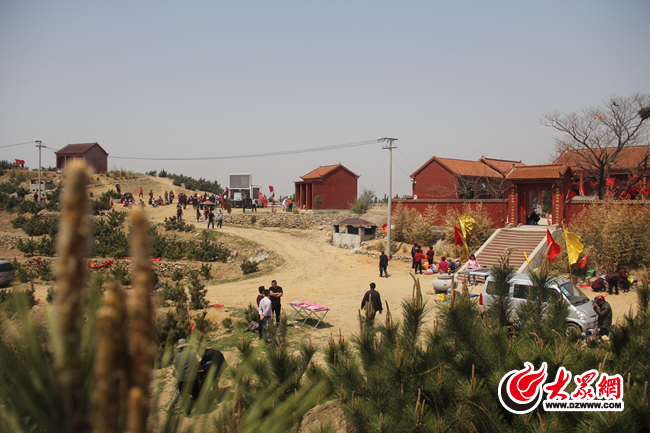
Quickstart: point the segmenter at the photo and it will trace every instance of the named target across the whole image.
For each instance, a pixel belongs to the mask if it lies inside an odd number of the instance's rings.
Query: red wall
[[[417,195],[418,199],[457,199],[454,189],[456,181],[453,175],[446,169],[441,166],[437,161],[433,161],[427,166],[414,178],[415,182],[413,186],[413,196]]]
[[[97,146],[92,146],[84,155],[84,159],[86,163],[94,169],[96,173],[107,173],[107,155]]]
[[[312,208],[315,208],[313,201],[317,195],[320,195],[322,203],[319,209],[349,209],[351,204],[357,197],[357,179],[347,171],[341,168],[338,168],[326,178],[324,184],[316,183],[313,185],[312,202]]]
[[[481,204],[485,210],[490,216],[493,228],[501,228],[505,226],[506,219],[508,211],[508,200],[445,200],[439,199],[437,200],[429,199],[421,200],[400,199],[392,201],[392,211],[394,211],[396,206],[399,204],[409,209],[414,209],[423,214],[429,206],[435,206],[438,211],[445,215],[450,208],[460,212],[467,203],[474,209]]]

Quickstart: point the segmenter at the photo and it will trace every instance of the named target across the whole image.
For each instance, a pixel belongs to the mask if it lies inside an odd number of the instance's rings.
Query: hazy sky
[[[531,164],[547,162],[552,152],[554,131],[539,124],[540,116],[554,109],[566,112],[597,104],[610,94],[625,95],[650,92],[650,0],[586,1],[118,1],[0,1],[0,146],[42,139],[44,145],[57,150],[68,143],[97,142],[109,153],[109,167],[144,171],[158,169],[216,180],[226,187],[229,173],[252,172],[255,184],[273,185],[280,194],[292,194],[295,180],[320,165],[341,163],[360,176],[359,186],[374,189],[379,197],[388,192],[388,153],[380,143],[341,150],[272,157],[203,161],[134,161],[110,157],[206,157],[240,155],[328,146],[391,137],[398,138],[393,156],[393,192],[402,195],[412,192],[408,176],[433,155],[475,160],[482,156],[520,160]],[[24,158],[29,166],[37,167],[37,149],[32,145],[0,149],[0,159]],[[54,152],[45,149],[42,166],[55,166]]]

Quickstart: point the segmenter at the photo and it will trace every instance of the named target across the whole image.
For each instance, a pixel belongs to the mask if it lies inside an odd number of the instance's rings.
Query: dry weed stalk
[[[134,209],[130,218],[131,228],[131,255],[133,259],[134,279],[133,290],[129,305],[129,336],[128,347],[131,363],[131,368],[129,380],[130,389],[129,394],[129,401],[135,403],[129,405],[129,432],[145,432],[149,409],[149,401],[148,397],[152,374],[152,367],[154,363],[154,343],[155,331],[153,317],[153,306],[151,296],[152,289],[150,255],[148,236],[148,225],[143,209]],[[134,393],[134,388],[139,389],[141,394]],[[139,428],[134,424],[136,420],[140,421]]]
[[[60,394],[64,399],[64,405],[70,417],[70,427],[73,432],[82,431],[84,422],[82,414],[81,387],[80,349],[81,329],[83,325],[87,290],[84,283],[85,275],[85,248],[89,233],[88,212],[88,196],[86,188],[89,178],[89,174],[85,165],[81,162],[71,162],[66,169],[66,187],[63,192],[61,224],[57,248],[59,258],[57,282],[58,282],[56,301],[58,316],[58,346],[55,352],[55,367],[56,381]]]

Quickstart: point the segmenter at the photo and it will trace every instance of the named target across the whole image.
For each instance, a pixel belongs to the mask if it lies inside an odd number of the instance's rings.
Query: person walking
[[[386,278],[387,277],[388,277],[387,271],[388,261],[389,261],[388,257],[383,250],[382,252],[381,250],[381,254],[379,258],[379,265],[380,277],[382,277],[384,273]]]
[[[121,188],[119,184],[120,183],[116,183],[116,187],[117,195],[121,197]]]
[[[141,186],[139,189],[139,198],[143,198],[143,190]]]
[[[169,193],[169,204],[173,204],[174,196],[175,198],[173,190],[170,190]]]
[[[270,290],[266,289],[263,292],[263,297],[260,302],[258,310],[259,315],[262,329],[262,338],[267,345],[268,343],[266,337],[269,332],[272,328],[272,316],[273,312],[272,307],[272,302],[270,298]]]
[[[217,226],[218,228],[222,228],[223,218],[223,214],[221,210],[219,210],[217,214]]]
[[[429,246],[429,249],[426,254],[427,258],[427,262],[428,262],[430,266],[434,264],[433,263],[435,253],[432,246]]]
[[[177,218],[178,220],[182,220],[183,212],[182,208],[180,204],[181,203],[178,203],[177,208]]]
[[[168,193],[166,190],[164,193],[164,200],[165,204],[168,204],[169,202],[168,197]]]
[[[411,248],[412,265],[412,269],[415,269],[416,266],[415,255],[419,246],[418,245],[417,243],[414,243],[412,249]]]
[[[276,323],[278,324],[280,323],[281,305],[281,298],[283,295],[283,291],[282,287],[278,286],[276,280],[272,280],[271,285],[269,289],[271,294],[270,297],[271,299],[273,312],[275,313],[276,319]]]
[[[370,313],[371,319],[374,319],[376,313],[378,312],[382,315],[383,310],[381,298],[379,292],[375,290],[376,285],[373,281],[370,285],[370,289],[364,294],[361,305],[361,310],[364,310],[368,308],[372,309]]]
[[[208,212],[207,216],[208,220],[208,227],[209,229],[211,224],[212,225],[212,229],[214,229],[214,220],[215,216],[211,209],[208,209],[207,212]]]
[[[200,220],[201,213],[199,209],[197,207],[196,212],[196,214],[197,224]]]

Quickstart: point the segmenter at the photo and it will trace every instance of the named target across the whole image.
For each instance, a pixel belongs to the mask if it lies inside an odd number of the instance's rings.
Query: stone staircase
[[[476,257],[481,266],[491,267],[498,264],[501,257],[504,253],[506,249],[511,247],[516,248],[511,251],[509,264],[515,268],[516,272],[525,272],[529,265],[524,256],[525,251],[533,267],[538,266],[545,251],[546,247],[546,231],[548,227],[553,235],[557,228],[545,226],[523,226],[515,228],[510,228],[498,229],[481,247],[476,253]]]

